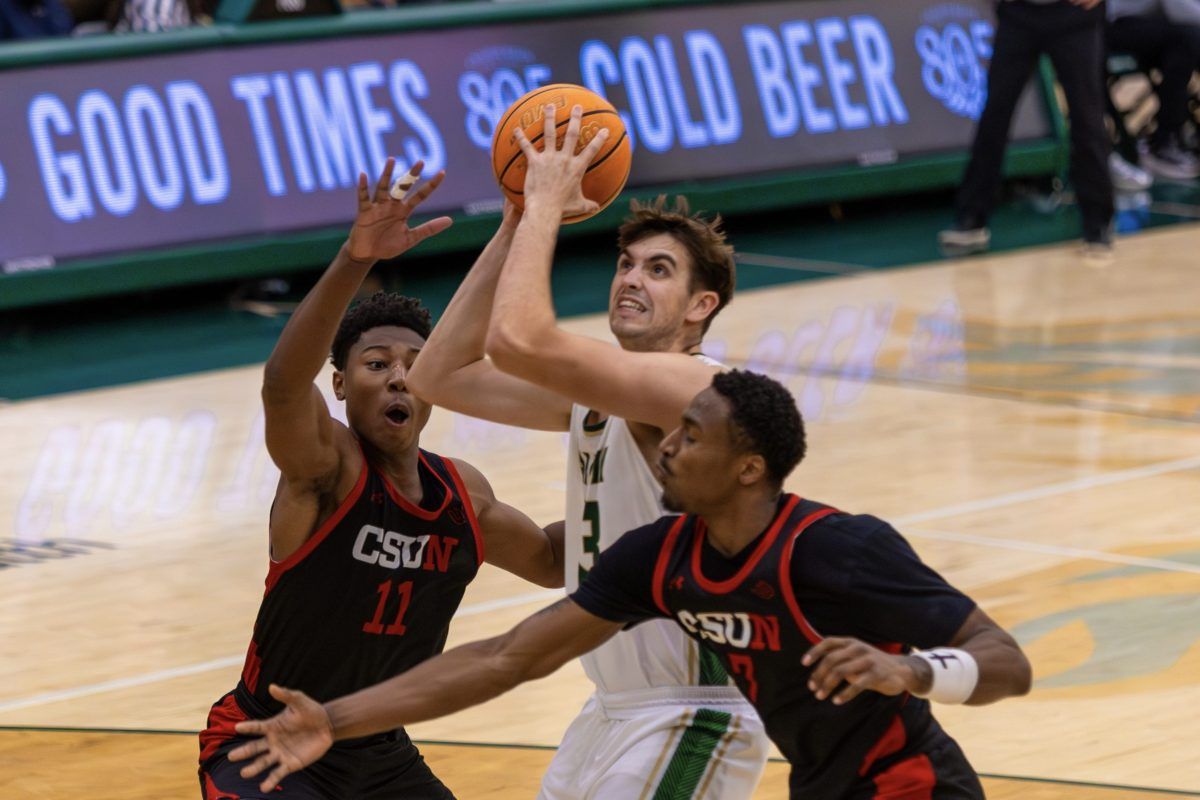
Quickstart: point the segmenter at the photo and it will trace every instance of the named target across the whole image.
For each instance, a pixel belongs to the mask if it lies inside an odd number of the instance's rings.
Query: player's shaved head
[[[764,375],[738,370],[733,370],[715,375],[711,387],[727,401],[730,409],[729,421],[732,439],[746,451],[762,456],[773,481],[780,484],[803,459],[806,449],[805,432],[802,419],[791,393],[778,382]]]

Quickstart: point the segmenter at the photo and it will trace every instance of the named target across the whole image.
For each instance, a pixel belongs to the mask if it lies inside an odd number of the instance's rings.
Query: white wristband
[[[971,696],[978,682],[978,665],[974,658],[966,651],[954,648],[936,648],[928,651],[915,651],[910,654],[929,662],[932,672],[931,684],[928,691],[917,695],[943,704],[962,704]]]

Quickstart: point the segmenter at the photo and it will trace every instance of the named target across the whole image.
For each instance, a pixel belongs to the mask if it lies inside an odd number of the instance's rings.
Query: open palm
[[[273,685],[269,687],[271,695],[287,705],[284,711],[269,719],[240,722],[236,727],[238,734],[261,736],[229,752],[230,761],[254,760],[240,771],[246,779],[266,772],[260,786],[264,792],[272,791],[286,775],[296,772],[313,763],[326,753],[333,742],[333,731],[329,717],[322,705],[301,692]]]
[[[348,240],[348,251],[351,258],[361,261],[373,261],[396,257],[422,241],[448,228],[452,221],[446,216],[435,218],[415,228],[409,228],[408,220],[417,207],[442,183],[445,173],[441,171],[429,181],[400,200],[393,198],[389,192],[396,159],[389,158],[375,187],[373,197],[369,192],[367,176],[360,172],[358,184],[358,212]],[[419,174],[424,163],[419,161],[414,166],[412,172]]]

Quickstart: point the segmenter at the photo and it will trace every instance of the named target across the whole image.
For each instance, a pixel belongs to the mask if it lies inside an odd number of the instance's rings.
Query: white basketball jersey
[[[667,513],[661,505],[661,490],[624,419],[611,416],[593,425],[585,425],[588,409],[574,404],[570,421],[565,532],[566,589],[572,593],[593,566],[598,555],[628,531],[650,523]],[[716,658],[696,645],[672,620],[651,620],[619,634],[580,659],[586,672],[601,694],[658,688],[728,685],[728,679]]]

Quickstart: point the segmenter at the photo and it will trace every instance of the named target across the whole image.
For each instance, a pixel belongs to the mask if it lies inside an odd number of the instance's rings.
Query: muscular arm
[[[806,567],[828,571],[831,564],[846,571],[843,603],[854,621],[852,629],[869,632],[869,641],[905,643],[927,651],[944,646],[966,650],[978,665],[978,681],[966,703],[983,704],[1029,691],[1031,676],[1029,664],[1016,642],[970,599],[922,562],[907,542],[890,526],[873,517],[845,517],[831,524],[837,527],[814,529],[807,558],[793,557],[793,581],[804,580]],[[814,666],[809,685],[821,700],[832,696],[835,703],[846,702],[865,689],[894,695],[904,691],[923,695],[930,689],[933,673],[929,662],[917,656],[888,653],[858,638],[828,637],[809,650],[802,663]]]
[[[819,700],[831,697],[835,704],[847,703],[866,689],[894,696],[904,691],[923,696],[931,689],[933,677],[932,665],[918,656],[888,654],[869,644],[850,637],[828,637],[808,651],[802,660],[804,666],[815,665],[808,684]],[[968,652],[978,664],[978,682],[965,704],[982,705],[1028,693],[1031,683],[1031,669],[1027,659],[1015,641],[980,609],[975,608],[949,645]]]
[[[573,112],[561,150],[535,151],[522,136],[519,140],[529,165],[525,185],[526,206],[498,281],[485,350],[500,370],[587,407],[670,431],[692,398],[709,384],[715,369],[680,353],[634,353],[615,348],[605,342],[567,332],[558,327],[552,299],[550,276],[557,235],[564,213],[581,201],[580,180],[602,137],[597,136],[577,155],[573,155],[580,122]],[[546,116],[546,141],[554,141],[553,114]]]
[[[492,699],[522,683],[550,675],[567,662],[599,646],[621,630],[622,624],[602,619],[584,611],[569,599],[563,599],[523,621],[505,635],[460,646],[384,683],[326,704],[335,739],[358,737],[449,714]]]
[[[497,369],[485,356],[485,341],[497,282],[512,242],[520,214],[506,202],[503,222],[458,289],[427,342],[406,380],[409,389],[430,403],[462,413],[496,422],[543,430],[567,430],[570,416],[570,401],[560,395]]]
[[[965,703],[969,705],[984,705],[1012,696],[1024,695],[1030,691],[1032,678],[1031,665],[1013,637],[1000,627],[981,609],[975,608],[949,645],[969,652],[979,665],[979,680],[974,691]],[[919,679],[918,692],[928,691],[932,675],[930,663],[918,658],[925,669]]]
[[[564,550],[564,527],[562,522],[555,522],[543,529],[519,510],[498,500],[486,478],[473,466],[457,459],[452,459],[470,494],[483,537],[486,561],[536,584],[550,588],[561,588],[564,584],[563,554]]]
[[[366,175],[360,175],[358,186],[358,212],[351,234],[323,275],[290,318],[265,366],[262,389],[267,449],[283,475],[271,531],[273,555],[282,559],[299,547],[311,532],[310,522],[316,515],[319,496],[331,492],[337,481],[344,457],[355,452],[349,432],[331,417],[323,396],[313,383],[327,358],[340,321],[365,276],[378,259],[397,255],[451,225],[449,218],[441,217],[411,230],[406,222],[416,207],[442,182],[441,173],[405,201],[392,200],[388,192],[395,160],[389,160],[370,197]]]
[[[606,621],[581,609],[567,598],[528,618],[504,635],[464,645],[431,659],[398,676],[322,706],[301,693],[271,686],[272,694],[287,704],[286,710],[272,719],[238,723],[238,733],[262,736],[232,751],[229,757],[235,761],[258,757],[241,771],[246,778],[270,770],[260,787],[270,792],[282,778],[319,759],[335,739],[359,737],[442,716],[489,700],[524,682],[549,675],[566,662],[597,647],[620,630],[623,623]]]

